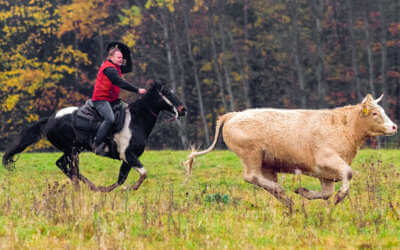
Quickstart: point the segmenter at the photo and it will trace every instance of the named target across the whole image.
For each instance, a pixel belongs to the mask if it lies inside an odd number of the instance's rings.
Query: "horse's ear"
[[[152,88],[152,87],[154,83],[155,82],[151,79],[147,80],[145,83],[145,87],[148,89]]]
[[[155,89],[160,90],[162,89],[163,85],[163,83],[159,80],[155,80],[153,86]]]
[[[147,80],[146,83],[146,87],[148,87],[148,89],[152,89],[154,88],[158,90],[160,90],[162,88],[163,84],[158,80],[154,80],[150,79],[151,80]]]

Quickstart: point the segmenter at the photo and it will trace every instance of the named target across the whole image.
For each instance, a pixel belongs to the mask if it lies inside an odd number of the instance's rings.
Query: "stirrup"
[[[109,147],[103,142],[96,146],[93,142],[93,146],[92,149],[95,154],[98,155],[106,156],[109,152]]]

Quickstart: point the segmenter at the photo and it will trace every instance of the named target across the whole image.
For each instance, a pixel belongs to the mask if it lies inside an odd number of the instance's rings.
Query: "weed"
[[[146,152],[142,160],[150,176],[138,191],[125,192],[119,189],[107,194],[92,192],[83,185],[77,191],[53,163],[60,155],[56,153],[22,154],[13,173],[0,168],[0,173],[5,177],[0,182],[0,248],[18,249],[25,248],[114,249],[195,249],[199,248],[292,249],[336,249],[340,248],[383,249],[400,247],[400,162],[398,150],[379,151],[362,150],[352,164],[355,174],[351,182],[349,197],[335,207],[332,200],[308,200],[291,192],[300,186],[312,190],[319,190],[318,179],[297,175],[280,175],[279,180],[294,203],[294,212],[288,215],[285,207],[267,192],[243,181],[240,161],[229,151],[216,151],[200,159],[201,167],[195,168],[190,179],[185,185],[186,177],[179,165],[189,152],[169,151]],[[80,160],[82,174],[100,184],[113,183],[117,177],[119,162],[83,153]],[[127,182],[134,180],[136,176],[131,175]]]

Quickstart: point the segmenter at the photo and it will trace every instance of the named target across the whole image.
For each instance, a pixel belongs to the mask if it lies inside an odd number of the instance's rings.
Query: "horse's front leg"
[[[125,187],[124,190],[137,190],[141,185],[146,178],[147,176],[146,169],[142,166],[140,167],[135,167],[134,169],[138,172],[140,176],[137,182],[132,185],[128,187]]]
[[[117,182],[107,187],[101,186],[98,187],[98,190],[102,192],[110,192],[116,188],[117,187],[123,184],[126,180],[129,173],[131,169],[131,166],[124,162],[123,162],[120,168],[119,176]]]
[[[124,188],[124,190],[128,190],[126,191],[133,190],[137,190],[141,185],[145,179],[146,179],[147,175],[146,171],[142,164],[139,160],[137,156],[133,157],[133,155],[130,155],[130,163],[133,163],[130,165],[135,167],[134,168],[139,174],[140,175],[138,180],[132,185]]]

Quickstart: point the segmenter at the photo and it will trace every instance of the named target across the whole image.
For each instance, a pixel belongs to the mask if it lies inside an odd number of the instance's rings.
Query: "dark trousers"
[[[98,112],[102,117],[104,119],[99,128],[96,134],[95,140],[95,144],[96,146],[103,142],[113,124],[115,120],[115,116],[110,103],[107,101],[93,101],[94,106]]]

